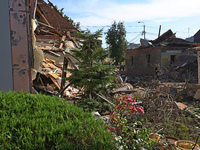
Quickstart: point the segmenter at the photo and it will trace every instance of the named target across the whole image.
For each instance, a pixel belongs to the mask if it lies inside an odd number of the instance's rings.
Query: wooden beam
[[[66,76],[67,75],[65,71],[66,67],[67,68],[68,65],[68,61],[65,56],[64,58],[62,72],[62,76],[61,85],[60,94],[62,98],[63,94],[63,91],[64,93],[63,88],[65,86],[65,82]]]
[[[74,64],[70,59],[71,58],[67,58],[65,55],[65,57],[68,61],[74,68],[78,70],[76,66]]]
[[[111,102],[104,97],[99,94],[95,93],[94,94],[98,96],[104,100],[109,103],[115,107],[116,105]]]
[[[48,25],[50,25],[46,18],[45,17],[41,12],[37,6],[36,11],[38,12]]]
[[[60,91],[61,88],[56,81],[51,75],[50,78],[54,84],[55,86],[56,84],[56,86]]]
[[[49,24],[45,26],[52,28],[55,32],[61,36],[63,36],[60,32],[50,25],[50,24],[45,17],[41,12],[37,6],[37,10],[36,8],[37,11],[45,21],[47,23],[45,24]],[[42,24],[41,21],[40,24]],[[45,25],[44,23],[43,25]]]

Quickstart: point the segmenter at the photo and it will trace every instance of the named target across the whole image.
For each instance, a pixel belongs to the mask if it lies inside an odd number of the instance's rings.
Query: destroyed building
[[[186,40],[191,42],[200,43],[200,30],[198,30],[193,36],[186,38]]]
[[[64,96],[70,96],[74,93],[78,93],[78,90],[71,86],[69,82],[64,80],[71,74],[65,69],[68,68],[77,69],[76,62],[80,61],[71,54],[71,49],[76,49],[80,48],[79,43],[76,39],[74,31],[80,32],[65,18],[64,18],[49,0],[47,4],[44,0],[20,1],[22,0],[10,0],[10,3],[2,3],[2,10],[7,13],[1,16],[1,19],[6,19],[5,24],[1,29],[2,33],[11,36],[1,39],[2,43],[2,48],[1,55],[6,57],[1,59],[1,63],[6,65],[1,69],[5,70],[5,74],[1,75],[0,86],[0,90],[6,90],[30,92],[36,93],[39,92],[46,92],[49,94],[54,94]]]
[[[77,69],[76,62],[80,61],[71,55],[70,49],[80,48],[75,36],[74,31],[78,31],[68,20],[64,18],[50,1],[48,1],[48,5],[44,0],[38,0],[37,3],[35,19],[33,21],[36,26],[34,32],[35,37],[32,38],[35,39],[34,48],[34,68],[32,72],[33,86],[37,92],[44,92],[63,96],[72,96],[72,93],[77,93],[79,89],[76,89],[70,86],[68,82],[64,80],[71,75],[70,72],[66,71],[66,68],[72,69]]]
[[[138,48],[133,49],[129,49],[125,51],[126,57],[125,55],[126,63],[126,72],[127,76],[131,77],[146,76],[151,76],[155,77],[156,75],[156,69],[163,69],[164,67],[164,70],[160,70],[161,75],[162,74],[167,74],[164,71],[172,72],[172,68],[180,68],[188,65],[188,63],[193,63],[197,64],[197,62],[197,58],[195,52],[191,50],[199,44],[191,42],[178,38],[176,38],[175,34],[170,30],[169,30],[156,39],[151,41],[143,40],[141,42],[141,46]],[[197,70],[197,65],[196,66],[195,70]],[[185,79],[184,77],[183,80]]]
[[[37,21],[37,22],[41,28],[40,29],[35,31],[37,34],[36,36],[37,40],[42,39],[55,39],[59,40],[59,36],[62,36],[66,34],[73,37],[75,36],[73,30],[79,31],[67,20],[67,19],[62,16],[52,3],[48,0],[48,3],[47,3],[43,0],[37,0],[37,6],[36,11],[35,18]]]

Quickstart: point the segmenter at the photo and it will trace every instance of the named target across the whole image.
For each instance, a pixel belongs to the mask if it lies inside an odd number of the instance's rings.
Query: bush
[[[52,97],[39,94],[38,95],[34,95],[21,92],[20,93],[12,92],[0,92],[0,149],[28,149],[30,150],[35,149],[39,150],[48,149],[71,149],[69,150],[78,149],[113,149],[115,145],[114,141],[109,132],[105,132],[106,130],[103,122],[92,117],[91,113],[85,113],[82,109],[78,107],[68,103],[64,100],[57,97]]]
[[[134,98],[130,96],[124,96],[120,98],[116,107],[110,114],[111,122],[111,126],[110,130],[112,131],[115,136],[115,140],[118,142],[117,145],[119,148],[128,149],[126,150],[132,149],[136,149],[138,150],[144,148],[150,150],[158,149],[157,148],[155,144],[155,143],[150,140],[149,137],[150,130],[145,128],[142,128],[142,122],[138,121],[138,119],[142,119],[138,116],[139,112],[144,115],[144,111],[142,106],[136,107],[136,100],[132,99]]]

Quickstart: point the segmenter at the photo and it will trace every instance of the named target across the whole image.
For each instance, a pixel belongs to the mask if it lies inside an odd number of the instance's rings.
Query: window
[[[150,54],[146,54],[146,56],[147,64],[150,65]]]
[[[171,60],[170,58],[171,62],[172,64],[176,59],[176,55],[171,55]]]
[[[130,67],[134,66],[133,65],[133,56],[131,56],[130,59]]]

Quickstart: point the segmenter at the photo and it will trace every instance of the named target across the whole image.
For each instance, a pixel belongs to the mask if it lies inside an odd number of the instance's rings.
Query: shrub
[[[103,122],[92,117],[91,113],[85,113],[82,109],[77,107],[72,104],[68,103],[64,100],[57,97],[52,97],[39,94],[38,95],[34,95],[21,92],[20,93],[12,92],[0,92],[0,149],[28,149],[30,150],[35,149],[39,150],[48,149],[71,149],[69,150],[78,149],[113,149],[115,144],[109,132],[104,133],[106,130]]]
[[[136,102],[133,98],[133,97],[124,96],[120,98],[116,107],[111,113],[110,115],[111,121],[111,125],[112,125],[110,129],[113,133],[115,137],[115,140],[118,142],[117,145],[119,148],[128,149],[138,149],[145,148],[149,150],[154,149],[156,149],[154,142],[152,142],[149,138],[149,129],[143,128],[142,129],[142,124],[139,120],[140,118],[137,114],[141,113],[144,114],[144,111],[142,106],[136,107]]]

